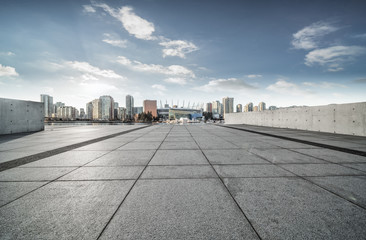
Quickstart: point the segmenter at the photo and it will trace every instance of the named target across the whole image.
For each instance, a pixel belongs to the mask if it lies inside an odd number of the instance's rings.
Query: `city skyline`
[[[146,1],[51,1],[2,1],[0,16],[2,37],[0,41],[0,97],[38,101],[40,93],[52,95],[55,102],[64,102],[77,108],[86,108],[85,103],[104,95],[110,95],[122,106],[126,105],[125,95],[133,95],[135,106],[142,106],[145,99],[155,99],[159,102],[184,101],[207,103],[229,96],[235,99],[234,105],[263,102],[280,107],[296,105],[322,105],[365,101],[366,71],[364,67],[366,60],[366,20],[364,16],[366,4],[361,1],[325,1],[319,2],[303,1],[260,2],[230,1],[226,2],[212,1]]]

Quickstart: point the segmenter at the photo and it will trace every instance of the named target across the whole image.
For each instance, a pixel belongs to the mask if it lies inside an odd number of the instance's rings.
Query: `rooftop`
[[[45,131],[31,134],[19,134],[0,137],[0,239],[205,239],[363,239],[366,235],[366,138],[353,136],[240,125],[224,126],[209,124],[183,125],[47,126]]]

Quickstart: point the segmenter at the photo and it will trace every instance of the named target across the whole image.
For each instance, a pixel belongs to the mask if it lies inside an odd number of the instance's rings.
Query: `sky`
[[[267,106],[285,107],[295,105],[311,106],[366,101],[366,1],[313,1],[263,1],[168,0],[116,0],[112,1],[68,0],[1,0],[0,7],[0,97],[25,100],[40,101],[40,94],[50,94],[55,102],[63,102],[70,107],[85,108],[85,104],[102,95],[111,95],[121,106],[125,106],[125,96],[129,94],[135,97],[135,106],[142,106],[143,99],[154,99],[163,103],[185,105],[211,102],[227,96],[234,98],[234,104],[241,104],[265,102]]]

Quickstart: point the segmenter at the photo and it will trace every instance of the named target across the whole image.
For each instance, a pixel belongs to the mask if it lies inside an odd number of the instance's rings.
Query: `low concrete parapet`
[[[288,108],[272,110],[266,110],[262,112],[246,112],[225,114],[225,124],[243,124],[274,127],[296,129],[344,134],[363,136],[366,136],[366,102],[360,102],[362,103],[339,104],[334,104],[322,106]]]
[[[27,101],[11,99],[0,98],[0,135],[5,134],[9,134],[27,132],[32,132],[44,130],[44,107],[43,103],[39,102]]]

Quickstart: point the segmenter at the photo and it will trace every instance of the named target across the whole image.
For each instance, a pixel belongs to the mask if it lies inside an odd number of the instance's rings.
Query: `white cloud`
[[[319,22],[313,23],[313,24],[302,29],[293,35],[293,39],[292,42],[291,42],[295,49],[307,49],[305,50],[313,49],[318,47],[318,44],[319,38],[330,33],[338,30],[338,28],[333,26],[330,24],[326,22],[321,21]]]
[[[119,75],[112,70],[103,70],[97,67],[95,67],[91,65],[87,62],[70,61],[66,61],[68,62],[65,62],[65,65],[81,72],[91,74],[102,77],[109,78],[124,78],[123,76]]]
[[[346,88],[347,86],[341,84],[329,82],[324,81],[322,82],[303,82],[302,84],[306,86],[312,87],[323,88],[328,89],[336,87]]]
[[[248,78],[261,78],[262,76],[263,75],[255,74],[250,74],[252,75],[247,75]]]
[[[7,77],[16,76],[20,75],[16,72],[15,68],[8,66],[4,66],[0,64],[0,77]]]
[[[329,48],[317,49],[312,51],[308,53],[305,57],[305,64],[308,66],[318,65],[326,67],[328,71],[334,72],[338,71],[343,70],[342,64],[346,62],[353,61],[355,57],[366,53],[366,48],[358,46],[334,46]]]
[[[16,55],[12,52],[8,51],[9,52],[0,52],[0,56],[14,56]]]
[[[107,38],[102,40],[102,41],[111,45],[114,46],[122,48],[126,48],[127,46],[127,40],[123,40],[114,38],[109,34],[104,33],[106,34],[103,35]]]
[[[163,50],[163,57],[170,56],[176,56],[181,58],[185,58],[185,55],[194,51],[197,51],[198,49],[199,48],[192,43],[187,41],[179,40],[167,40],[160,43],[159,42],[160,45],[165,47]]]
[[[83,5],[83,12],[90,13],[94,13],[97,11],[90,5]]]
[[[276,83],[269,85],[266,89],[277,93],[289,95],[298,96],[308,96],[313,94],[312,92],[299,86],[294,83],[292,83],[282,79],[278,79],[278,80]]]
[[[157,84],[155,84],[151,86],[152,88],[162,91],[166,91],[167,90],[165,86],[163,85]]]
[[[176,78],[172,77],[174,78],[168,78],[164,80],[165,82],[170,83],[181,85],[183,85],[187,84],[187,79],[183,78]]]
[[[353,38],[366,39],[366,33],[362,33],[364,34],[357,34],[352,36]]]
[[[125,6],[117,10],[110,7],[106,4],[94,4],[94,6],[103,8],[103,10],[110,14],[113,17],[120,21],[127,32],[135,37],[139,39],[148,40],[153,40],[157,38],[152,35],[155,30],[154,24],[138,16],[133,12],[133,7]]]
[[[256,88],[246,83],[242,80],[235,78],[230,78],[228,79],[217,79],[209,81],[208,83],[202,86],[193,88],[196,90],[207,92],[212,92],[225,90],[223,91],[239,91],[247,89],[254,89]]]
[[[195,77],[194,73],[190,70],[180,65],[171,65],[167,67],[161,65],[153,64],[145,64],[138,61],[132,61],[123,56],[119,56],[117,60],[117,62],[130,68],[136,71],[155,73],[163,74],[167,75],[176,76],[184,76]]]

